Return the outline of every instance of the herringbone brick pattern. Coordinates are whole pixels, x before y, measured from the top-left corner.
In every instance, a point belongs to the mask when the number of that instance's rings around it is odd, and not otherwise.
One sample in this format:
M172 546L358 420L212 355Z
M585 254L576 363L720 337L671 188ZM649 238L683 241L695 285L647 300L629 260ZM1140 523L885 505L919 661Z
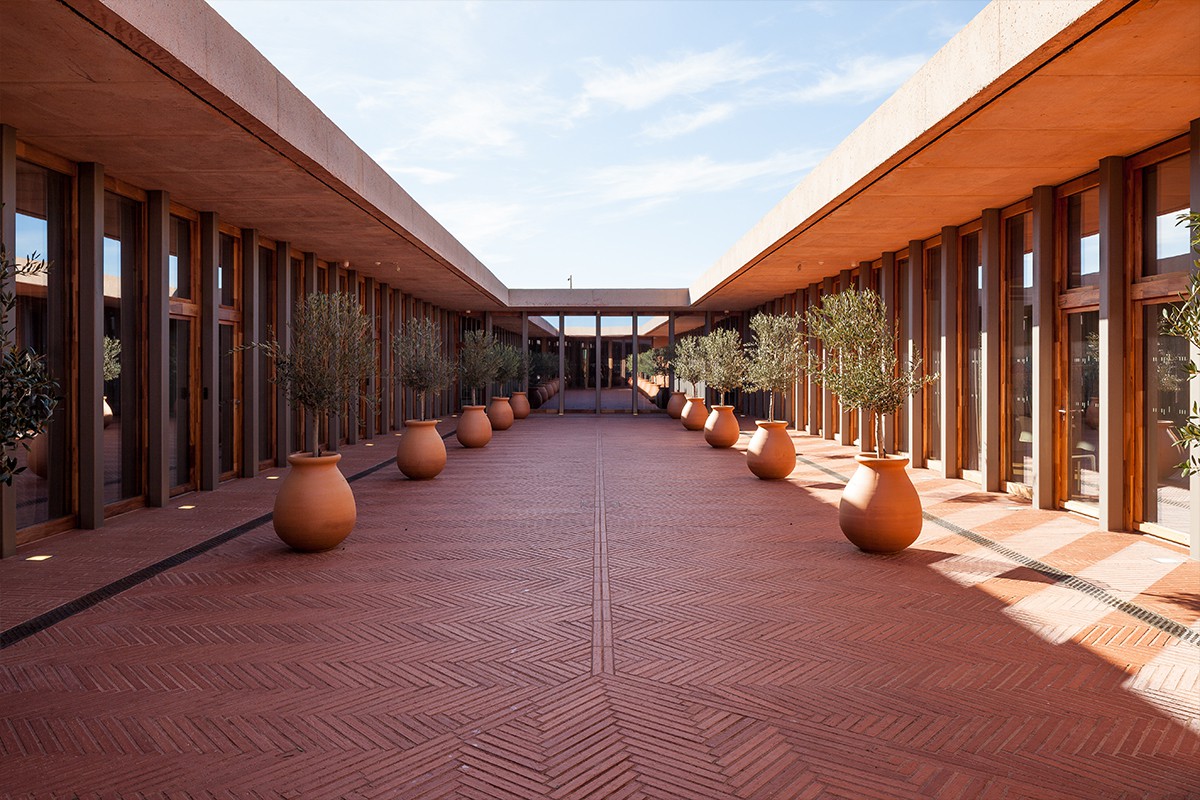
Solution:
M452 447L446 471L433 482L407 482L390 466L355 482L360 524L342 547L323 555L288 553L265 525L36 634L0 653L0 792L6 797L601 798L1200 798L1200 648L931 522L912 550L877 558L855 551L836 530L836 498L853 465L845 448L797 435L802 460L789 482L760 482L745 469L739 449L716 451L666 417L530 417L477 451ZM1037 511L914 470L929 512L1198 630L1197 566L1139 536L1098 533L1069 516ZM72 533L75 549L100 553L102 534ZM20 569L5 561L0 578Z

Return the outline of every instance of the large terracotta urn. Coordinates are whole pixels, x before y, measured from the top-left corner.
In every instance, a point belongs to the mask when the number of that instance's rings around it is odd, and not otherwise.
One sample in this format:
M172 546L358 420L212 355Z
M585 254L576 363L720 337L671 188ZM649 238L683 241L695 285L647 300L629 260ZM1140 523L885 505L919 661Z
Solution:
M859 466L844 489L839 508L839 524L845 536L855 545L866 552L885 554L899 552L913 543L921 533L923 521L920 499L906 471L908 457L892 457L878 458L873 454L859 454L855 458Z
M691 431L703 430L709 413L702 397L692 397L687 399L680 418L684 428Z
M667 414L674 419L680 419L687 402L687 399L683 392L677 391L672 391L666 407Z
M486 413L493 430L507 430L514 424L514 413L508 396L493 396Z
M714 405L704 425L704 435L706 442L715 448L728 448L736 444L740 435L739 425L733 413L733 406L725 405Z
M337 466L342 457L339 453L333 453L317 457L306 454L295 454L287 456L291 468L281 485L274 504L273 524L278 537L295 550L306 552L318 552L331 549L341 543L353 529L356 521L356 505L351 488Z
M481 405L468 405L463 407L457 427L456 438L463 447L476 448L486 446L491 440L493 427L491 422L485 413L485 407Z
M775 480L785 478L795 469L796 459L795 445L787 432L787 421L756 421L757 429L750 440L746 454L747 465L753 474L763 480Z
M523 419L527 418L530 412L531 408L526 392L518 392L514 391L509 402L513 415L515 419Z
M396 462L399 469L407 478L414 480L427 480L436 477L443 469L447 460L447 452L443 441L437 430L438 420L405 420L405 433L400 438L397 449Z

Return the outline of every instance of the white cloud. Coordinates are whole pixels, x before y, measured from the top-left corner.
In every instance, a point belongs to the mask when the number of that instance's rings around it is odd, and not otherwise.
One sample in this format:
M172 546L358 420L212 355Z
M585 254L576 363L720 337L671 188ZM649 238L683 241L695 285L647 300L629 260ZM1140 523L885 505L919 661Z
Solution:
M869 55L839 64L837 71L825 71L820 80L815 84L791 94L791 99L800 102L808 102L848 97L858 101L873 99L888 94L910 77L927 60L927 56L918 53L890 58Z
M485 200L457 200L429 203L427 209L439 222L480 259L487 263L499 263L511 259L500 251L502 243L527 241L539 235L541 229L533 223L531 210L527 205L519 203L502 203Z
M727 103L718 103L706 107L696 112L671 114L643 127L642 134L657 139L668 139L687 134L706 126L727 119L732 115L734 107Z
M411 178L423 184L430 185L438 184L453 180L458 177L456 173L432 168L413 165L403 158L403 151L398 148L388 148L372 156L397 182L404 184L407 178Z
M728 191L766 178L772 183L793 184L798 174L813 167L823 155L823 151L810 150L778 153L762 160L739 162L717 162L706 156L697 156L690 159L631 165L616 165L595 170L585 176L586 194L599 202L610 203L637 203L642 207L658 205L686 194Z
M645 109L673 96L698 94L720 85L750 81L775 70L768 56L740 56L735 47L726 46L707 52L689 54L675 60L654 62L638 59L630 69L601 67L597 74L585 81L583 93L576 106L576 114L586 113L594 101L614 104L626 110Z

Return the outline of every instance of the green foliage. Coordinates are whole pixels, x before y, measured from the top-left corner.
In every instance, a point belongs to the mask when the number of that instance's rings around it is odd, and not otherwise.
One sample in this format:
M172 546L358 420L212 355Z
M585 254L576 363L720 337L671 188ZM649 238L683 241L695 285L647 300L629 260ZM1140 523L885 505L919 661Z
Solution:
M705 381L719 392L721 405L725 405L726 393L744 385L748 369L748 360L739 334L735 330L717 328L702 338L702 346Z
M494 353L495 363L495 381L502 384L507 384L521 375L523 366L522 354L519 348L496 341Z
M275 373L272 381L282 387L288 401L317 415L340 413L350 402L365 399L370 407L375 399L364 392L365 382L375 370L375 346L370 320L355 297L349 294L313 292L297 302L290 326L290 341L286 344L274 337L269 341L245 346L259 348L275 363ZM319 443L312 455L320 456Z
M785 314L779 315L758 313L749 321L755 339L748 347L750 357L747 379L749 387L769 392L769 420L774 422L774 392L784 392L794 387L804 353L804 341L799 329L800 317L795 314Z
M698 382L702 379L705 368L705 359L703 345L703 337L691 336L678 339L675 346L673 363L676 375L680 379L692 385L692 396L696 395Z
M418 413L421 420L425 419L426 396L436 396L453 380L455 372L453 361L443 353L443 342L441 329L432 319L408 319L400 332L392 341L392 353L398 365L399 381L418 395Z
M496 351L498 344L493 336L481 330L468 331L463 338L459 356L458 370L462 383L471 390L472 405L476 404L477 390L486 386L496 379L497 371Z
M666 348L650 348L638 354L637 373L648 379L652 379L657 376L664 375L669 371L669 364ZM624 360L626 371L633 373L633 356L631 352Z
M13 451L18 444L28 449L28 441L42 432L49 421L58 402L59 385L49 374L44 357L27 348L18 348L12 340L11 315L18 301L13 282L16 277L40 275L47 271L48 264L33 254L22 263L11 260L0 242L0 331L4 339L0 355L0 427L4 436L0 448L0 482L11 485L13 477L26 469L19 465Z
M547 381L557 376L558 370L558 353L535 351L528 355L530 383L539 383Z
M1171 307L1161 329L1166 334L1185 338L1194 349L1200 347L1200 258L1194 260L1188 288L1182 294L1180 303ZM1194 452L1200 448L1200 405L1194 403L1187 422L1179 427L1176 445L1182 445L1192 452L1185 461L1177 465L1183 475L1188 476L1200 472L1200 457ZM1194 253L1200 254L1200 211L1178 215L1177 224L1189 226L1191 237L1191 246ZM1186 363L1188 381L1200 374L1200 367L1194 362Z
M805 317L809 335L821 344L806 351L805 368L812 379L837 396L843 408L872 411L876 416L877 455L882 458L885 453L882 432L882 416L896 412L906 398L937 377L933 375L921 377L921 357L913 352L906 367L900 366L896 351L898 337L895 327L888 324L886 308L878 294L871 290L859 291L852 288L823 299L821 305L808 310Z
M102 369L103 381L107 382L117 379L121 372L121 364L120 360L121 350L121 342L117 338L105 336L103 340L103 354Z

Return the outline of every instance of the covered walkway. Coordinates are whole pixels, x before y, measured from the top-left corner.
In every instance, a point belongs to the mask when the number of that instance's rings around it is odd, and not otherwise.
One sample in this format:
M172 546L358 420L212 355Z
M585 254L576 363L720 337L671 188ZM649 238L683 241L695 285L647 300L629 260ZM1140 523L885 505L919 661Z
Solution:
M73 532L36 543L0 565L6 644L0 656L0 743L5 793L14 797L97 796L376 797L693 797L1185 798L1200 786L1200 563L1148 537L1095 531L1095 522L1039 510L921 470L912 471L930 519L917 545L896 557L867 556L852 548L836 529L836 502L853 463L849 449L797 434L801 462L788 482L753 479L739 450L717 451L664 416L533 416L474 451L451 447L446 471L432 483L405 482L387 460L391 436L345 450L359 506L359 526L341 548L307 557L283 549L265 519L280 470L113 519L102 531Z

